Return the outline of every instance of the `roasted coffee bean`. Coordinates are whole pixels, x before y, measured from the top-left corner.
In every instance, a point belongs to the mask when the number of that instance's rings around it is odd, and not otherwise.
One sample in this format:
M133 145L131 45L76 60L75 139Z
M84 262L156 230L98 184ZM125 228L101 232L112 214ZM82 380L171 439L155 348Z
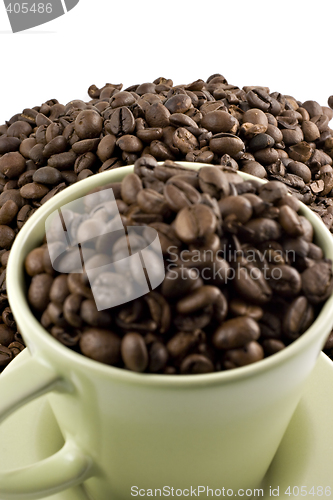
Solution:
M144 297L145 302L147 303L152 320L156 323L156 330L162 334L166 333L169 329L171 321L171 313L169 304L161 294L152 291Z
M61 171L73 168L74 165L77 157L77 155L74 151L70 151L52 155L48 160L48 166L53 167Z
M247 262L244 260L240 262L236 268L236 272L234 280L234 286L239 295L250 302L259 305L269 302L272 297L272 290L260 269L253 267Z
M81 304L84 298L82 295L73 293L66 296L63 305L63 310L64 316L68 324L75 328L79 328L83 325L83 321L80 315Z
M264 217L249 220L244 226L248 232L248 239L255 244L259 244L269 240L278 240L281 235L281 227L279 223L272 219Z
M245 150L245 146L242 140L238 137L232 134L228 133L220 133L215 135L210 139L209 146L212 151L217 154L223 156L221 155L227 154L234 158L238 156L241 152Z
M267 173L265 168L259 163L255 161L247 161L243 163L241 170L242 172L250 174L260 178L265 178L267 177Z
M142 182L138 175L134 174L130 174L124 178L121 184L121 194L122 198L125 202L129 204L136 203L138 193L143 189Z
M10 152L3 155L0 159L0 172L8 178L11 179L18 178L24 171L26 167L26 162L24 157L18 152Z
M135 332L128 332L123 338L121 342L121 355L124 362L125 366L131 370L138 372L143 372L146 370L149 361L147 348L144 341L143 337L139 334Z
M16 235L13 229L10 227L6 225L0 225L0 248L8 250L11 246L14 240Z
M295 211L291 207L287 205L280 206L279 217L279 222L281 226L287 234L291 236L296 238L303 235L304 231L301 220Z
M70 292L68 286L67 279L67 275L58 275L54 280L50 289L49 296L51 301L56 303L63 304L66 298ZM26 270L27 268L28 260L34 254L32 253L38 249L31 251L26 260ZM42 273L44 269L43 262L43 256L39 256L42 266ZM30 273L27 269L28 275Z
M63 177L61 173L57 169L52 167L47 166L39 169L35 172L34 172L32 180L36 183L42 184L51 185L59 184L63 179Z
M98 311L94 300L84 300L81 304L80 315L83 321L84 321L89 325L93 327L106 328L110 327L112 320L111 314L107 311Z
M191 207L183 208L177 215L175 221L175 231L178 238L185 243L192 243L211 234L216 230L217 220L211 209L205 205L199 204Z
M25 269L28 275L32 277L36 275L40 274L44 272L43 257L45 249L42 247L40 248L36 248L31 251L26 258L25 263Z
M219 199L225 196L228 196L230 192L229 182L225 174L220 170L213 167L202 167L199 172L199 185L202 191L217 199Z
M45 273L41 273L33 276L28 292L28 296L29 302L33 308L37 311L41 311L45 310L49 302L49 293L52 285L53 279L49 274Z
M259 321L262 317L264 313L262 307L252 305L245 302L239 299L234 299L230 301L229 306L231 314L235 316L247 316L255 320L255 321Z
M225 369L229 369L247 365L255 362L259 361L264 358L264 353L263 349L259 343L255 341L252 341L247 344L241 348L231 349L227 350L225 356L223 365Z
M262 342L262 346L264 350L265 355L268 356L272 355L280 351L286 347L284 343L280 340L274 339L266 339Z
M181 176L175 176L164 186L163 193L167 204L169 208L175 212L177 212L184 208L200 202L201 198L200 193L192 186L187 182L179 178Z
M15 341L10 344L9 344L8 348L12 351L13 357L16 357L25 347L25 345L20 342L17 342Z
M188 295L179 301L176 306L176 310L181 314L191 314L199 310L203 309L209 305L217 303L222 294L219 288L212 286L207 285L197 288ZM225 302L225 304L223 315L225 317L227 313L227 306ZM226 301L222 301L223 303Z
M159 342L153 342L150 347L148 352L149 362L148 368L150 372L155 373L162 371L165 367L167 363L169 355L166 347L163 343Z
M15 137L1 136L0 137L0 154L5 154L11 152L17 151L18 150L21 143L20 139Z
M45 158L48 158L53 155L56 154L66 151L68 144L67 146L67 141L65 137L61 135L58 135L55 137L46 144L43 150L43 154Z
M262 185L259 189L259 196L265 201L269 203L274 203L280 199L288 194L288 190L286 186L280 182L275 181L271 181Z
M0 324L0 345L8 347L10 343L12 343L14 340L14 335L15 331L11 328L9 327L5 324Z
M317 304L322 301L329 297L332 292L333 288L332 273L332 265L328 262L322 261L320 262L316 262L315 264L304 271L301 276L301 284L302 290L307 299L313 304Z
M275 293L284 297L291 297L295 296L300 292L302 285L302 280L300 275L296 269L290 266L284 265L280 265L282 266L270 267L268 270L268 274L270 287L274 290Z
M49 189L43 184L37 182L33 182L23 186L20 190L20 193L23 198L31 200L37 200L42 198L48 193Z
M191 151L197 149L199 145L198 141L194 135L190 131L183 127L179 127L173 134L173 144L179 151L185 155Z
M111 331L98 328L86 328L84 331L80 339L80 349L86 356L94 360L113 365L118 363L120 358L120 348L121 340L116 334Z
M15 202L11 200L6 200L8 201L4 203L0 209L0 225L6 225L10 224L16 215L18 211L18 207L16 203Z
M203 355L199 354L191 354L184 359L180 367L180 372L183 374L198 374L209 373L214 371L214 366L211 360L207 357Z
M212 339L214 346L218 349L233 349L242 347L248 343L259 338L260 334L260 328L257 322L249 316L242 316L225 321L214 333Z
M2 319L3 321L8 327L16 330L16 322L14 318L10 307L6 307L3 311L2 314Z
M102 130L103 124L103 120L99 113L92 109L88 109L80 112L76 118L75 123L75 131L80 139L86 139L98 137Z
M182 332L182 331L175 334L168 342L166 346L168 354L178 363L196 346L197 346L200 340L199 336L194 332Z
M284 316L283 321L283 328L285 336L290 340L295 340L310 327L314 320L314 310L312 306L304 296L300 296L295 299L292 302L289 306Z
M146 188L139 191L137 195L137 202L142 212L149 214L165 214L168 209L164 196L151 189Z
M12 360L13 356L13 352L9 348L5 346L0 344L0 366L3 367L7 366L10 361Z
M219 206L223 220L230 216L243 224L247 222L251 219L253 212L252 206L250 201L246 197L242 196L227 196L219 200Z

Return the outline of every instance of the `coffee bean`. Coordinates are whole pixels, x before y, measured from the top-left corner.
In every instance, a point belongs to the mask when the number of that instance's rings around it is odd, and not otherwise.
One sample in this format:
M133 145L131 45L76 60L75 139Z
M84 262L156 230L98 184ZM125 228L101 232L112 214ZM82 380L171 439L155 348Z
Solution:
M249 221L243 226L249 231L248 236L249 240L257 244L270 240L276 240L280 238L281 234L281 227L279 223L272 219L268 218L261 217Z
M210 139L209 144L210 149L215 153L221 155L227 154L234 158L246 148L242 140L238 137L232 134L226 133L220 133L215 135Z
M9 348L5 346L0 344L0 365L1 367L5 367L11 361L13 357L13 353L12 352Z
M153 373L157 373L163 370L168 360L168 353L167 349L163 343L159 342L153 342L149 350L149 363L148 367L149 371Z
M79 328L83 325L83 321L80 315L81 307L82 302L84 297L82 295L75 293L67 294L63 304L63 313L66 320L68 324L75 328ZM67 275L66 278L67 281Z
M20 153L16 152L10 152L3 155L0 159L0 172L10 179L18 178L23 172L25 170L26 164L24 157Z
M4 204L0 209L0 225L6 225L10 224L16 215L18 211L18 207L16 203L15 202L11 200L7 200Z
M252 216L253 212L252 206L250 201L246 197L242 196L227 196L219 200L219 206L223 220L229 216L231 216L243 224L250 220Z
M78 135L80 139L88 139L97 137L102 132L103 122L102 118L97 111L91 109L87 109L89 110L84 110L80 112L76 118L75 123L75 131L77 135Z
M260 329L258 323L250 317L246 316L242 316L225 321L214 333L212 340L214 346L218 349L233 349L242 347L248 343L259 338L260 334Z
M255 341L252 341L247 344L241 348L231 349L227 351L225 356L224 363L224 368L229 369L247 365L261 360L264 356L264 351L260 344Z
M0 345L8 347L10 343L12 343L14 340L14 333L15 333L13 329L9 327L5 324L0 324Z
M166 202L170 209L176 212L180 211L183 208L191 205L200 202L201 198L200 193L193 187L187 182L179 178L180 176L171 177L171 181L167 183L164 187L163 192Z
M116 144L116 137L113 135L105 135L101 140L98 145L97 150L97 155L99 159L103 162L104 162L112 157ZM90 168L91 164L88 164L81 168ZM85 154L88 155L89 153ZM95 161L95 156L94 159Z
M28 292L28 296L29 302L33 308L37 311L41 311L45 310L49 302L49 293L52 285L53 279L51 275L44 273L33 276Z
M150 213L157 214L161 214L166 213L167 209L166 202L164 196L151 189L143 189L138 192L137 197L137 202L141 210L145 213L150 214Z
M274 354L280 351L286 347L284 343L282 341L275 339L266 339L262 342L262 346L264 350L265 356L269 356Z
M332 292L333 287L332 282L332 268L329 262L322 262L315 263L312 267L307 269L302 273L301 278L301 285L303 293L312 304L316 304L321 301L325 300Z
M55 137L50 141L46 144L43 150L43 157L48 158L55 154L58 154L63 152L66 151L67 147L67 141L65 137L61 135Z
M227 178L224 173L220 170L213 167L202 167L199 172L199 184L202 191L217 199L224 197L229 195L230 191L229 183Z
M0 225L0 248L8 250L11 246L14 240L16 235L13 229L10 227L6 225Z
M196 289L177 303L176 308L177 311L182 314L190 314L198 310L202 309L211 304L213 304L217 301L221 294L219 288L212 286L207 286L207 285Z
M49 296L51 301L56 303L63 304L70 292L69 291L67 280L67 275L58 275L54 280L52 284L50 289ZM42 264L42 272L44 271L43 260L43 256L38 256L40 261ZM25 265L27 272L31 275L27 269L29 262L27 257ZM34 250L27 256L31 258L33 254Z
M48 166L53 167L59 170L65 170L73 168L74 165L77 157L77 154L73 151L71 149L71 151L55 154L51 156L48 160Z
M21 143L20 139L15 137L0 136L0 154L5 154L10 152L14 152L18 150Z
M314 309L308 301L305 296L300 296L293 300L289 306L287 310L283 319L283 326L284 332L288 339L293 340L297 339L300 335L306 331L312 323L314 319Z
M234 286L239 295L246 300L254 304L261 305L267 302L269 302L272 297L272 290L260 269L251 267L245 260L239 263L236 269L236 273L234 282Z
M32 180L36 183L41 184L52 185L59 184L63 179L63 177L61 173L57 169L52 167L47 166L39 169L35 172L33 174Z
M32 183L27 184L20 189L20 193L22 197L22 198L34 200L40 199L46 195L48 193L49 189L44 185L40 183L36 182L32 182Z
M177 215L175 221L175 231L178 238L185 243L192 243L211 234L215 231L217 223L216 217L210 208L201 204L190 207L183 208Z
M116 143L117 147L118 146L124 151L132 153L139 152L143 149L143 145L141 141L136 136L132 135L124 135L118 139Z
M110 327L112 321L111 314L107 311L98 311L94 300L84 300L81 304L80 317L89 325L93 327L105 328Z
M300 275L296 269L290 266L283 265L270 268L268 272L269 280L270 287L274 290L275 293L284 297L291 297L295 296L300 292L302 285L302 280Z
M205 356L198 354L191 354L184 359L181 365L180 370L181 374L198 374L209 373L214 371L214 366L211 360Z
M295 211L291 207L287 205L280 206L279 218L279 222L281 226L290 236L295 237L302 236L304 232L301 220Z
M31 251L27 256L25 260L25 269L29 276L34 276L40 274L44 272L43 259L44 251L45 251L43 247L39 248L36 248Z
M229 305L230 309L230 312L235 316L248 316L256 321L259 321L262 317L264 313L263 314L263 309L261 307L252 305L245 302L239 299L232 299Z

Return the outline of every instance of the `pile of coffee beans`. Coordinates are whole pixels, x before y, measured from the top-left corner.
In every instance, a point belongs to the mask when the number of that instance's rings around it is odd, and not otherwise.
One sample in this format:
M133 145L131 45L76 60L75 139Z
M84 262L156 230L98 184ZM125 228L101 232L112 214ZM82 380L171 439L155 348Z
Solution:
M312 99L302 103L290 95L283 95L261 86L246 86L242 88L231 84L220 74L213 74L205 81L201 79L186 85L175 85L171 79L159 78L153 82L139 84L123 89L122 84L107 84L100 89L93 85L88 89L90 100L86 102L76 99L64 104L52 99L32 108L24 109L0 126L0 312L2 319L0 326L0 371L4 368L24 344L11 315L6 292L6 267L10 249L17 234L25 222L42 204L69 185L96 173L134 163L138 158L149 156L161 161L189 161L220 165L250 173L261 178L282 181L297 198L307 204L321 217L328 228L333 232L333 132L328 126L333 114L333 95L328 100L329 107L320 105ZM326 346L326 352L333 357L333 337Z
M84 214L66 210L66 229L73 246L69 249L57 239L57 229L50 229L46 243L28 254L25 265L29 279L28 298L31 308L44 327L63 344L97 361L139 372L174 374L206 373L239 367L258 361L283 349L306 331L316 318L324 302L333 292L332 261L324 258L322 250L313 241L313 227L305 217L298 214L300 203L298 199L288 195L288 187L277 180L266 183L244 181L232 169L221 166L204 166L196 172L169 160L160 166L151 156L135 161L134 172L126 176L121 183L113 183L94 190L93 204L86 196ZM165 276L160 285L143 296L113 307L107 306L120 291L119 282L129 283L136 270L122 264L111 273L104 267L128 242L122 231L110 231L116 227L116 221L104 219L111 210L109 188L113 190L122 224L129 230L134 226L142 228L142 234L130 240L131 250L148 247L149 237L145 238L144 229L152 228L157 232L161 246ZM78 243L85 245L85 272L75 272L75 248ZM51 264L54 245L62 258L56 268L67 268L73 258L72 273L56 272ZM98 235L93 238L91 230L98 225ZM64 232L60 224L60 236Z

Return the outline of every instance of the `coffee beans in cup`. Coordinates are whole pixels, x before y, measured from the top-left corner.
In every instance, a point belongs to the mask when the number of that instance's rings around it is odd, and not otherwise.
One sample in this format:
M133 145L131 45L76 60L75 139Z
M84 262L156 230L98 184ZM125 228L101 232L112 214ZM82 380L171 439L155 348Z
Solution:
M28 253L25 263L28 284L28 299L32 310L45 329L62 344L96 361L138 372L172 374L196 374L232 369L259 361L283 349L302 335L315 320L323 304L333 291L332 262L324 258L322 250L313 242L313 227L304 216L299 214L300 204L298 199L289 195L287 186L277 180L262 184L255 181L244 181L232 169L218 165L204 166L197 170L191 170L169 160L159 165L154 158L149 157L136 160L133 171L119 183L113 183L96 189L83 199L84 212L62 208L63 222L72 244L68 248L63 242L63 227L60 223L49 226L46 243ZM133 288L143 282L132 262L140 250L146 251L153 239L148 235L152 228L158 237L162 257L163 275L157 285L132 300ZM145 265L146 275L156 277L159 272L158 266L154 264L155 254L150 252ZM76 248L79 244L85 267L81 272ZM129 247L129 259L122 258ZM151 265L155 265L153 274L149 275Z

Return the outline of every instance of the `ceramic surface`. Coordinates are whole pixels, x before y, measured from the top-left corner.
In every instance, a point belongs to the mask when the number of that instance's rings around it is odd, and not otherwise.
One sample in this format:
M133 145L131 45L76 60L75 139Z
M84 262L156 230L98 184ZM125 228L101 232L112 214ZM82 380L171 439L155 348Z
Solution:
M312 487L329 486L333 492L333 480L332 476L333 462L333 428L332 424L333 406L333 363L322 353L306 386L304 394L289 425L284 437L267 474L261 486L265 493L265 500L273 497L269 495L270 486L273 490L279 487L279 499L286 499L291 497L284 493L289 486L305 486L309 492ZM0 456L0 469L5 470L27 465L51 455L61 448L64 442L63 438L47 399L44 395L39 399L22 408L5 422L0 428L1 451ZM76 487L48 497L44 500L90 500L82 487ZM17 364L22 363L29 354L27 348L16 358L6 370L10 370Z

